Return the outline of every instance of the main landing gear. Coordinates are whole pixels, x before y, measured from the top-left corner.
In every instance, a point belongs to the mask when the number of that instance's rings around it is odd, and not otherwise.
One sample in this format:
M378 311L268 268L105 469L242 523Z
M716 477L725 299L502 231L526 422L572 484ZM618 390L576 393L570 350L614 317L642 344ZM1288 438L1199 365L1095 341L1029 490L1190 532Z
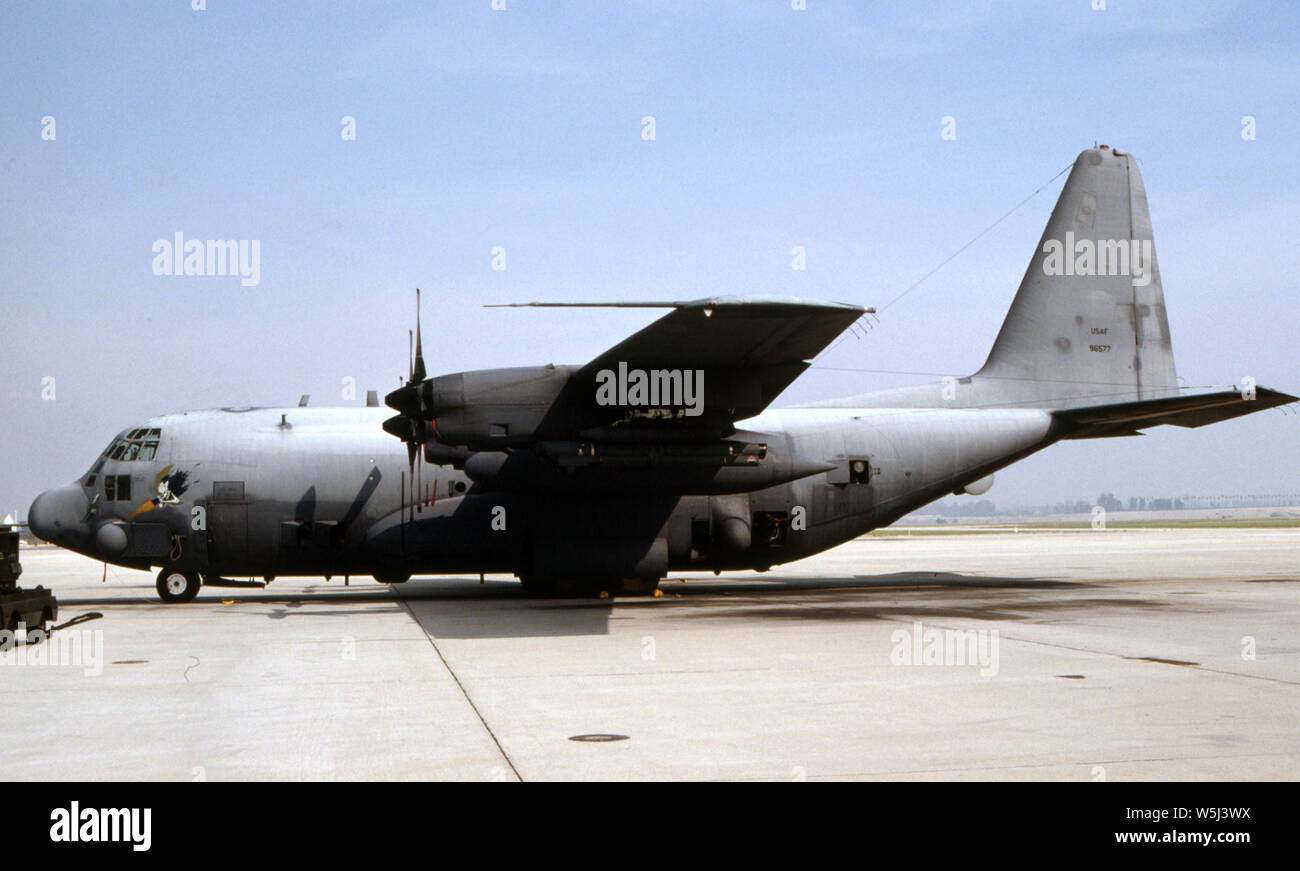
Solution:
M527 593L533 597L546 598L598 597L603 594L609 596L652 596L656 594L660 579L630 578L582 579L543 577L532 574L522 574L519 578Z

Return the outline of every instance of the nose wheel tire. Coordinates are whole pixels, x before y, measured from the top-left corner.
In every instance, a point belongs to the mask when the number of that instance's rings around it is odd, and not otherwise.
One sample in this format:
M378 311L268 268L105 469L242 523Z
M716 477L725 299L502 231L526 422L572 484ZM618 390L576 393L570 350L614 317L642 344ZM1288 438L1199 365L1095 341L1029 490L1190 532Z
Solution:
M172 568L164 568L158 575L156 587L161 600L166 603L183 603L192 601L197 595L201 586L201 581L197 572L191 571L184 571Z

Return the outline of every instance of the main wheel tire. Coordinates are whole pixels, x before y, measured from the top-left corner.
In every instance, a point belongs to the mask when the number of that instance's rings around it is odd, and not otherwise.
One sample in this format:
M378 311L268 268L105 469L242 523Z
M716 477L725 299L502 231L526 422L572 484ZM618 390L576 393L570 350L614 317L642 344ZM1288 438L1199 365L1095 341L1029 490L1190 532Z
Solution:
M166 603L184 603L192 601L198 594L201 586L201 580L197 572L191 571L184 571L172 568L164 568L158 575L156 587L161 600Z

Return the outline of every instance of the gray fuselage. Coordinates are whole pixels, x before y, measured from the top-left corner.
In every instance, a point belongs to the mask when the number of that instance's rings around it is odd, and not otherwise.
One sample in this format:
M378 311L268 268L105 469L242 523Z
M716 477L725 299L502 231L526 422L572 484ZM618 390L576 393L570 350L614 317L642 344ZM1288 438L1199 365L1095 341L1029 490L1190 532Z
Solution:
M1042 410L799 408L768 411L741 424L766 439L769 457L794 456L835 464L837 469L739 494L684 494L647 489L600 493L552 488L494 488L450 467L419 463L413 484L404 445L381 430L385 408L297 408L212 410L161 416L123 433L78 484L58 489L59 527L54 529L35 505L50 540L104 561L131 567L174 566L213 576L306 576L367 575L398 581L412 574L472 572L523 573L544 562L592 573L657 574L665 570L766 568L827 549L898 518L1056 440L1052 415ZM156 441L152 459L112 458L116 445ZM633 557L617 555L621 541Z

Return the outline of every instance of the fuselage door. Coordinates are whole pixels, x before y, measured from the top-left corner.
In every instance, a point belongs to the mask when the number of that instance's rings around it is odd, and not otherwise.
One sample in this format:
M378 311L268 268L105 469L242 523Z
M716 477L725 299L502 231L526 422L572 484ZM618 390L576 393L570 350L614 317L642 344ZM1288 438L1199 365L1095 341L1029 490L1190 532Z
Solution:
M207 526L208 560L216 567L237 567L248 560L248 520L244 489L244 482L219 481L213 483L213 488L207 511Z

